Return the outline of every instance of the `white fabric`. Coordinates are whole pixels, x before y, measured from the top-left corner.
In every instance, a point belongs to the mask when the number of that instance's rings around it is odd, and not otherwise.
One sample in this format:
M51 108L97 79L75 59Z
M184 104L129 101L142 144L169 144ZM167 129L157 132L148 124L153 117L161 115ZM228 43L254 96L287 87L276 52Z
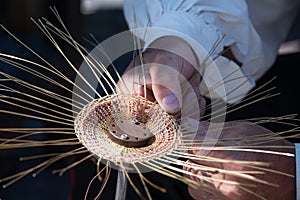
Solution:
M299 200L300 200L300 143L296 143L295 145L296 149L296 154L295 152L296 156L296 199Z
M232 104L240 101L246 96L248 91L252 89L254 84L251 78L245 76L240 69L240 67L235 63L226 58L222 56L215 60L215 65L208 65L205 70L205 75L203 78L203 84L200 85L200 91L207 96L212 99L223 98L227 103ZM220 75L216 76L219 71ZM211 88L207 88L208 85Z
M238 85L247 84L242 90L236 90L234 96L244 97L255 85L255 81L263 75L270 67L273 63L276 57L278 48L280 44L285 38L289 28L297 12L300 0L232 0L228 1L220 0L191 0L187 1L183 0L124 0L124 13L130 29L136 28L153 27L168 29L180 33L177 36L187 35L201 45L208 52L214 49L212 56L218 61L223 56L215 57L222 51L225 46L230 46L234 56L244 65L238 69L240 71L231 77L240 81ZM160 33L147 38L145 42L146 47L159 37L168 36L168 34ZM221 74L228 74L228 69L218 65ZM207 87L212 87L217 83L208 78ZM225 64L231 69L237 69L233 62L229 63ZM195 53L200 57L199 52L194 48ZM214 48L214 44L219 41L217 48ZM208 71L204 76L211 76ZM225 85L226 90L234 84L230 86ZM235 101L239 101L242 98L236 98ZM238 77L242 74L244 78ZM244 82L246 77L247 83ZM227 90L232 92L232 89ZM223 94L218 95L223 97Z

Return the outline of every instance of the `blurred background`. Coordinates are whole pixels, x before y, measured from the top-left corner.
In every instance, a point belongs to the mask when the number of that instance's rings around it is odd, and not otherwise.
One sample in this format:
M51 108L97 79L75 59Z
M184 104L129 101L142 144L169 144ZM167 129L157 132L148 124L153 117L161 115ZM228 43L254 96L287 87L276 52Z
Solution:
M122 11L122 0L6 0L2 0L0 4L0 23L54 65L59 66L59 70L72 79L76 75L66 67L67 63L57 52L52 45L33 22L29 18L37 19L43 17L55 22L55 18L48 6L55 6L73 37L78 41L84 43L83 38L93 34L99 42L128 29ZM300 113L299 76L300 50L298 40L299 36L298 32L299 26L295 26L287 41L293 41L293 43L287 43L281 48L279 57L271 70L258 82L258 86L270 80L275 76L278 77L270 84L277 87L276 91L282 95L252 105L235 112L227 116L228 120L241 119L256 117L276 116ZM28 176L6 189L0 189L0 200L34 199L79 200L84 199L88 185L96 173L96 166L93 160L87 161L69 171L63 176L52 175L51 171L56 167L72 162L72 159L61 162L50 168L35 178ZM0 177L4 177L33 165L39 161L21 163L17 160L21 156L54 151L57 149L33 148L35 149L0 151ZM154 173L149 173L145 176L162 187L166 187L167 193L162 193L150 188L153 199L190 199L185 185L176 181ZM0 34L0 52L14 55L38 62L40 61L14 39L1 29ZM6 116L1 118L0 127L47 127L48 123L32 120ZM104 191L100 199L114 199L116 179L116 173L113 171ZM73 49L62 43L62 48L75 65L79 67L82 61ZM16 70L9 67L4 63L0 62L1 71L12 74L17 74L31 80L29 75L21 74ZM97 194L101 183L95 183L90 189L87 199L93 199ZM116 63L121 72L126 68L132 57L128 56ZM127 193L127 199L139 199L130 186ZM141 187L138 177L133 176L133 180ZM59 88L49 88L59 93ZM0 109L5 109L5 105L0 103ZM276 131L276 127L269 127Z

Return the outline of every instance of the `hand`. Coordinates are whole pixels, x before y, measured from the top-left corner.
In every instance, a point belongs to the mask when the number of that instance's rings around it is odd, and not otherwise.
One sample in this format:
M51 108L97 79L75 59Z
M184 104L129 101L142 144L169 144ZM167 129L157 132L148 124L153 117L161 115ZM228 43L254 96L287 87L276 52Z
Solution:
M270 163L270 166L264 167L264 168L293 175L295 175L295 158L287 156L281 155L254 152L238 151L231 151L212 150L205 156L232 161L232 162L225 163L209 161L191 160L186 161L199 165L202 165L216 168L215 172L203 172L187 167L184 168L185 170L215 179L210 183L197 177L189 177L200 183L207 184L218 190L218 191L224 195L224 199L237 200L241 200L260 199L257 195L273 200L290 199L295 199L295 182L294 178L289 176L264 170L260 170L236 163L233 161L249 161ZM250 122L233 122L231 123L226 123L216 146L224 146L231 147L243 146L251 150L251 145L256 146L262 146L262 148L252 148L253 149L294 153L293 145L289 142L275 135L269 130ZM254 177L268 182L272 184L278 185L278 187L252 181L251 180L220 172L221 170L232 171L262 171L264 174L254 174ZM198 200L202 199L207 200L216 199L213 195L207 192L199 191L189 186L189 192L192 197ZM254 184L255 187L242 186L254 192L253 194L242 189L242 187L222 182L223 181L232 181L247 184ZM199 127L203 130L198 134L196 139L203 139L205 135L202 133L207 132L208 124L207 122L200 122ZM269 143L265 137L263 142L257 140L255 145L253 138L260 139L266 134L269 136L273 135L278 140L269 141ZM191 150L190 153L197 155L204 155L205 152L198 150ZM278 148L264 148L264 146L278 146ZM245 138L248 137L248 139L240 140L236 138ZM288 147L286 148L279 148L279 146Z
M194 98L198 107L199 104L202 109L205 104L204 98L200 97L199 87L200 81L200 76L194 66L197 66L197 61L191 48L184 40L173 36L171 37L164 37L159 39L152 43L142 55L142 60L144 68L145 82L143 78L142 67L133 68L137 65L140 65L140 59L138 55L127 69L118 85L118 90L125 93L129 93L144 96L144 85L146 85L146 98L152 101L157 101L164 110L170 113L177 113L182 107L182 105L189 105L190 109L196 109L191 104ZM196 102L196 98L200 101Z

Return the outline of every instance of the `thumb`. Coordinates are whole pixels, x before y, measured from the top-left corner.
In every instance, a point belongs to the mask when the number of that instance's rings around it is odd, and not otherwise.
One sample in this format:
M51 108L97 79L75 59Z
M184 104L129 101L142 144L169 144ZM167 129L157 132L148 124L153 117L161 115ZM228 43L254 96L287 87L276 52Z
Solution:
M170 113L175 113L179 111L181 107L182 102L181 83L180 85L179 75L178 71L175 70L168 66L155 63L150 68L150 73L152 84L152 90L155 98L163 109L167 112Z

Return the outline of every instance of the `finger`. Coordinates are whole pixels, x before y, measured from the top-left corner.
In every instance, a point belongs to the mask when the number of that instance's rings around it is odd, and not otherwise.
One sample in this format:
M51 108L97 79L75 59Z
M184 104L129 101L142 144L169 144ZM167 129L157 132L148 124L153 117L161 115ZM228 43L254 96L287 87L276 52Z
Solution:
M182 105L181 111L180 114L181 119L190 118L200 121L201 118L204 114L206 102L205 100L200 93L198 88L196 87L192 87L192 85L188 85L190 86L183 88Z
M188 172L189 172L189 175L185 174L185 177L197 182L200 187L196 187L193 185L189 185L189 194L195 199L212 200L220 199L224 200L227 199L221 192L215 183L211 178L217 179L216 178L215 176L221 174L218 172L218 168L216 168L216 171L206 171L205 169L201 170L193 167L196 163L197 166L197 163L192 160L189 160L186 162L187 164L183 169ZM201 163L201 165L209 164L206 166L209 166L215 168L215 166L210 166L210 163L204 162L205 163ZM220 182L222 182L222 177L217 177L220 178Z
M151 101L155 101L155 99L153 95L152 90L151 78L149 74L149 66L145 64L144 66L144 70L141 69L141 66L132 66L132 64L130 64L128 68L126 70L117 84L117 88L116 89L117 93L123 93L142 96L146 97L147 99Z
M179 111L181 107L182 103L181 84L180 85L179 75L178 71L171 68L165 65L163 65L155 63L150 68L150 74L152 81L152 88L154 96L157 101L163 109L170 113L175 113Z

